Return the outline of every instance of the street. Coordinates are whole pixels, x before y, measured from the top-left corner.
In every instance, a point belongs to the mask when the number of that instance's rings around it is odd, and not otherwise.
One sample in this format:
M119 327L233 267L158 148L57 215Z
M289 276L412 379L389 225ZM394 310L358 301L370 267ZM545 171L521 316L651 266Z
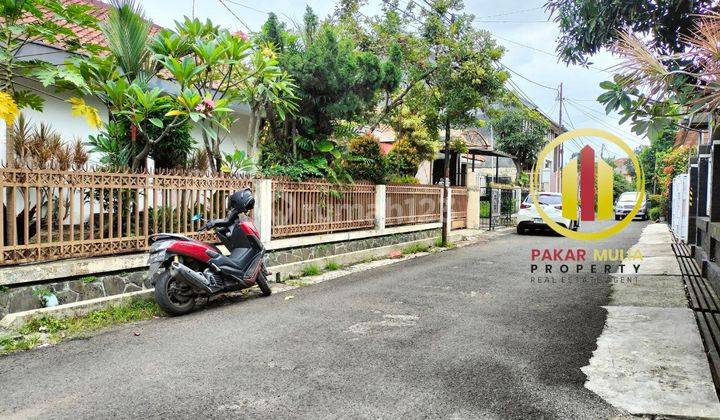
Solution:
M610 287L607 283L539 284L530 281L531 248L541 248L626 248L633 245L646 222L634 222L621 233L598 243L572 241L559 236L508 234L484 243L430 255L265 298L212 307L180 318L166 318L118 327L93 337L0 358L0 417L72 417L76 418L141 417L300 417L323 418L352 417L414 418L421 417L489 418L524 417L603 418L622 414L583 386L586 378L580 369L588 363L604 324Z

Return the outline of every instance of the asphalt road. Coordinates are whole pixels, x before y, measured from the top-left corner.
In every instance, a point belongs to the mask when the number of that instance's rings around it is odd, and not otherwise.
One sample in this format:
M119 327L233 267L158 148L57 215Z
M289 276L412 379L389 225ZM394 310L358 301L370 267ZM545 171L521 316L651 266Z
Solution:
M419 417L490 418L524 417L605 418L620 413L582 386L586 378L579 369L588 362L604 324L609 285L603 283L539 284L530 281L530 248L628 247L634 243L645 223L635 222L621 234L601 243L579 243L555 236L501 236L492 242L435 254L291 291L295 298L287 301L282 294L212 308L179 318L168 318L119 327L94 337L0 358L0 417L126 418L131 417L220 417L327 418L348 417L415 418Z

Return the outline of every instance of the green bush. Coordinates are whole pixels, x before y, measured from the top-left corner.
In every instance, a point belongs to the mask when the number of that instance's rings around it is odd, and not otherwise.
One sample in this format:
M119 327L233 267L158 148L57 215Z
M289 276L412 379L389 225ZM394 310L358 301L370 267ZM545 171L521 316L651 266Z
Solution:
M347 170L355 181L363 180L372 182L376 184L385 184L386 163L386 159L381 150L379 140L370 134L368 134L351 139L348 146L350 155L346 164Z
M339 269L343 266L337 262L331 261L327 263L327 264L325 267L326 270L330 271L334 271Z
M407 175L403 175L405 176L394 176L389 179L389 184L419 184L419 181L413 176Z
M302 275L305 276L312 276L320 274L321 271L319 267L315 265L308 265L302 269Z
M480 212L480 217L483 218L489 218L490 216L490 202L488 201L481 201L479 206Z
M654 221L659 221L662 214L660 208L656 207L651 207L648 214L650 219Z
M402 252L403 255L407 255L419 253L426 252L430 249L430 246L425 244L419 243L415 244L413 244L403 249Z

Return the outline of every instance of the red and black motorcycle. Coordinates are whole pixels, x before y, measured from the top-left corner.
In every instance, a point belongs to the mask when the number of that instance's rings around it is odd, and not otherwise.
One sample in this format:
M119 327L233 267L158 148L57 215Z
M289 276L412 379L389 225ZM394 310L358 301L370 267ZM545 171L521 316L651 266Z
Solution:
M151 238L149 265L149 276L155 288L155 298L160 307L170 315L181 315L190 312L195 306L197 301L221 293L246 289L257 284L263 296L272 294L267 282L268 273L264 265L265 248L260 240L259 232L249 220L240 220L240 216L252 210L255 201L249 188L232 194L228 200L229 208L227 218L208 221L199 231L214 229L217 236L230 253L227 257L215 246L182 235L163 233L155 235ZM200 220L199 214L193 219Z

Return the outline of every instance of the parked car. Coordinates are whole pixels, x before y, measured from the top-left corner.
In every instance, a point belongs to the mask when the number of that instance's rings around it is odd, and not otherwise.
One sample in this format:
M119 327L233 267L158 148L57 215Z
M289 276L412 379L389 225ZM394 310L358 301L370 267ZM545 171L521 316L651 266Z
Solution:
M524 234L531 230L548 230L549 226L545 222L539 214L531 197L528 195L521 204L517 219L517 234ZM555 222L564 227L574 230L578 229L579 223L562 216L562 198L560 193L542 192L538 194L538 201L547 215Z
M626 192L621 194L618 198L614 206L615 220L620 220L626 216L627 214L631 212L637 202L638 192L632 191L634 192ZM645 196L639 210L636 216L643 220L647 220L648 216L648 204Z

